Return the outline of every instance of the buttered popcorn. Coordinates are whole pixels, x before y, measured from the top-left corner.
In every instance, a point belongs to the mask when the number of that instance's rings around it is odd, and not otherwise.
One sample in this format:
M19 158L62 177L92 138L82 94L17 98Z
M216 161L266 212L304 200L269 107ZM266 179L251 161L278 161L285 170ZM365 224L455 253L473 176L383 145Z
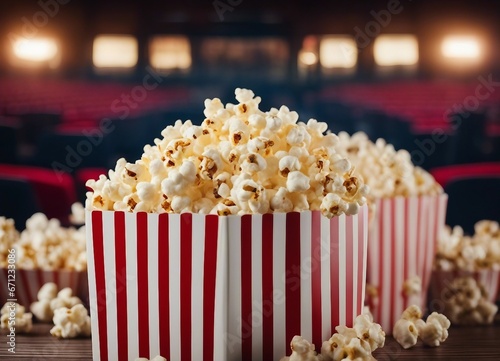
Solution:
M55 310L53 318L54 326L49 332L54 336L60 338L73 338L81 336L85 337L89 337L91 333L91 324L87 309L81 304L77 304L70 308L62 307Z
M14 220L4 217L0 217L0 267L7 268L9 263L8 263L10 251L19 238L19 232L15 228Z
M58 292L57 285L54 283L50 282L43 285L40 289L37 295L37 300L30 305L30 310L40 322L50 322L54 316L54 312L59 308L64 307L70 308L78 304L83 304L79 297L73 295L71 288L64 288Z
M475 223L475 232L473 236L466 236L460 226L456 226L452 229L447 226L442 230L438 241L437 251L435 261L435 268L446 271L457 270L472 272L484 269L493 269L500 270L500 231L498 222L486 220Z
M179 213L183 212L210 213L221 215L319 210L327 217L357 213L360 206L364 204L368 189L363 183L348 160L337 153L334 147L339 140L335 134L324 134L328 126L311 118L307 123L297 121L300 115L284 106L264 112L259 109L260 97L256 97L251 90L237 88L235 92L238 104L223 104L218 98L205 100L204 121L198 126L189 121L178 121L161 132L163 139L154 139L154 145L146 145L141 159L131 164L124 159L118 160L115 169L95 180L89 180L86 185L94 191L87 194L86 209L140 212Z
M351 136L344 132L339 132L339 141L335 146L336 150L344 157L348 157L359 172L365 182L370 188L370 198L374 199L401 196L405 197L427 195L437 195L443 192L441 187L428 172L419 167L413 165L410 153L405 150L395 150L391 144L387 144L384 139L378 139L375 143L369 140L367 135L362 132L355 133Z

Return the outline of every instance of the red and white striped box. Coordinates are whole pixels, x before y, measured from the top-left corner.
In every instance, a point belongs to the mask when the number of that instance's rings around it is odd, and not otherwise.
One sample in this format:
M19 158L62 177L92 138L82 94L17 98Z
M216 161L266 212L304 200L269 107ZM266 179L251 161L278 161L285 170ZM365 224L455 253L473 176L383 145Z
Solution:
M482 270L474 272L471 272L459 270L448 271L438 270L433 270L430 285L430 290L429 309L442 312L444 307L444 301L446 301L447 294L446 290L453 281L454 279L462 277L471 277L473 278L484 287L488 294L489 301L495 303L499 288L500 274L500 270Z
M371 297L368 301L375 321L379 323L387 334L391 334L393 326L407 307L415 303L425 310L427 295L439 233L445 222L447 194L437 196L399 197L377 200L374 220L370 223L369 236L367 281L376 291L376 297ZM422 285L422 291L419 295L406 296L403 291L405 281L416 276L420 278Z
M6 287L0 287L0 299L3 302L8 299L16 298L18 303L29 309L30 305L37 300L37 295L40 288L47 282L53 282L57 285L59 290L68 287L73 290L73 294L77 296L86 304L88 304L88 289L87 272L66 270L18 269L15 270L15 278L14 282L15 286L14 297L10 297L7 284L13 280L8 278L8 269L2 268L0 271L0 283Z
M294 335L300 335L312 341L319 350L323 341L329 339L337 325L352 325L354 318L362 312L366 274L368 207L363 207L358 215L334 217L330 220L322 216L318 211L297 213L257 215L229 218L229 308L227 337L228 357L229 361L246 360L270 361L279 359L290 352L289 344Z
M87 213L90 297L92 327L93 360L132 360L137 357L151 357L159 354L172 361L211 360L274 360L289 353L289 342L296 333L314 340L319 349L323 340L328 339L338 324L350 324L362 309L366 276L367 209L363 206L359 215L337 217L329 220L315 212L218 217L214 215L125 213L121 212L95 211Z

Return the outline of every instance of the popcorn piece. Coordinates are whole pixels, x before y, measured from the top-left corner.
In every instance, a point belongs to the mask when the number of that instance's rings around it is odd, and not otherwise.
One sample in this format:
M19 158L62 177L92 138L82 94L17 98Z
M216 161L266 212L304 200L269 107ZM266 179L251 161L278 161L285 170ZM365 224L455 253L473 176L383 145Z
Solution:
M290 347L292 351L292 355L288 357L284 357L279 361L319 361L316 353L314 350L314 345L300 336L295 335L290 343Z
M13 249L15 245L19 238L19 232L15 228L14 220L3 217L0 217L0 267L7 268L8 264L9 257L9 250Z
M238 104L224 104L218 99L206 99L205 104L204 119L199 127L190 121L176 121L174 125L167 126L161 133L163 139L155 139L154 144L145 146L143 156L134 163L129 163L124 159L118 159L114 170L96 180L91 180L86 183L93 191L87 194L86 208L93 209L138 212L166 212L173 213L190 212L215 213L220 215L315 210L321 210L326 217L356 214L365 202L368 189L354 170L353 165L333 148L339 138L332 134L324 134L327 125L311 119L306 123L298 121L299 115L285 106L273 108L266 112L259 109L260 99L251 90L237 88L235 94ZM322 204L325 195L329 199Z
M25 307L13 302L6 302L0 311L0 328L10 331L13 327L15 329L15 333L29 333L32 328L32 313L25 313Z
M448 336L448 329L451 324L449 320L443 315L436 312L433 312L427 319L425 324L422 324L419 328L419 336L425 344L432 347L436 347L446 340Z
M54 311L54 316L53 318L54 326L49 332L54 336L60 338L74 338L80 336L89 337L91 332L90 318L86 309L82 304L78 304L70 308L64 307L59 308Z
M417 343L418 335L418 330L414 322L401 318L396 323L393 328L393 336L398 343L405 349L412 347Z
M403 294L408 297L420 294L422 290L422 286L420 277L416 276L413 276L406 280L403 285Z
M72 294L71 288L65 288L58 292L57 291L57 286L53 283L47 283L42 286L37 295L38 301L33 302L30 307L31 311L40 322L50 322L54 315L55 310L64 307L70 308L78 304L82 303L80 299Z
M372 352L379 348L383 347L385 342L385 334L380 325L372 321L369 316L363 314L355 318L354 329L358 338L368 343Z
M85 222L85 210L84 206L80 203L76 202L71 205L71 209L70 222L74 225L83 225Z

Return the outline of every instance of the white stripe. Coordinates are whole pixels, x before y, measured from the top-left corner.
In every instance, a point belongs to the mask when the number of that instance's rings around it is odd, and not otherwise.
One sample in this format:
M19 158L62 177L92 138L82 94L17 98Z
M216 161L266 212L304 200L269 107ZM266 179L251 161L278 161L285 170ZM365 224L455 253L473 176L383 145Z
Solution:
M407 228L406 233L407 241L409 246L408 269L408 273L410 277L417 276L417 263L416 257L418 244L417 235L417 231L418 223L417 225L418 209L418 197L412 197L408 199L409 205L409 209L407 215Z
M424 271L424 277L425 283L423 283L423 290L427 291L429 282L430 274L432 270L432 266L434 258L434 247L437 239L435 230L436 226L437 218L438 214L437 213L438 209L436 207L436 197L427 197L429 206L428 207L428 222L427 227L428 231L427 242L427 249L425 263L426 261L426 268ZM423 292L421 296L421 307L424 307L425 305L426 292Z
M73 294L73 295L77 295L77 293L78 289L77 289L76 285L72 284L71 279L72 273L74 272L64 270L62 271L57 271L58 273L59 282L60 286L59 289L63 288L68 287L72 288ZM54 273L52 272L44 272L44 274L50 273L52 274ZM53 274L52 278L54 278Z
M180 214L169 214L169 276L170 326L170 359L175 360L180 360L181 358L180 320L180 240Z
M361 244L364 248L363 257L363 269L362 284L361 307L363 307L365 298L366 290L367 267L368 247L368 219L369 221L368 212L369 210L367 205L365 205L361 222L363 223L363 240Z
M206 216L204 215L192 214L192 282L191 286L192 296L191 315L192 313L191 330L191 344L192 360L203 360L203 347L200 347L200 343L203 339L203 309L204 311L203 305L204 297L203 293L204 277L204 271L205 231L205 226Z
M321 244L321 285L322 331L322 339L327 340L332 336L333 332L331 322L331 300L330 261L331 263L330 256L331 252L330 243L330 224L331 220L321 215L320 218L320 226L321 230L320 234Z
M241 330L241 321L242 317L241 304L241 223L241 217L228 217L228 235L229 261L228 284L229 298L231 301L228 306L228 328L227 343L229 360L241 358L242 335Z
M417 266L417 273L421 278L423 284L424 281L423 277L424 273L423 266L425 257L424 250L427 234L426 235L427 227L427 207L428 209L427 200L425 197L419 197L420 201L419 202L418 212L419 212L421 216L419 224L418 223L419 228L419 232L418 246L419 256Z
M125 212L126 251L126 265L127 295L127 306L128 340L128 353L129 359L133 359L138 358L139 354L138 347L138 333L133 331L138 329L138 282L144 280L138 280L137 275L137 222L136 218L137 214L133 213Z
M397 197L395 200L395 211L394 209L395 220L394 218L396 235L395 242L395 250L394 250L396 259L395 276L395 289L396 295L394 295L395 299L395 306L393 310L394 320L398 320L404 309L403 287L405 280L404 266L407 261L405 251L405 246L408 241L405 235L404 223L405 215L405 198L401 197Z
M393 302L393 297L391 294L391 277L392 263L394 260L390 257L391 253L391 238L392 232L393 210L391 207L390 200L385 199L381 201L384 203L384 212L382 222L384 236L382 240L383 250L384 256L383 275L382 275L384 287L382 291L382 296L379 301L380 305L379 307L382 307L381 322L380 322L383 328L386 332L392 329L392 325L390 325L390 319L391 309L394 307Z
M362 270L365 265L359 263L364 261L359 258L359 246L360 248L359 239L360 235L358 231L359 221L360 214L352 216L352 231L353 239L348 241L353 243L353 259L349 261L352 262L353 268L353 276L352 280L347 280L347 282L352 282L353 286L353 293L352 297L353 307L353 312L352 316L354 320L357 315L361 313L362 310L358 309L358 283L358 270ZM361 307L363 306L363 300L362 298ZM350 328L353 325L349 325Z
M285 287L286 273L286 264L285 260L286 254L286 214L278 213L273 215L274 224L273 225L273 277L274 293L273 297L274 303L274 308L273 312L274 318L273 322L274 332L274 351L273 355L274 359L279 360L288 351L284 345L291 340L286 340L286 291Z
M91 322L92 342L92 359L98 361L100 360L100 355L99 348L100 348L98 327L97 306L96 281L94 262L94 255L92 231L92 219L91 212L86 211L86 248L88 267L89 297Z
M380 264L379 253L380 246L379 231L381 223L381 216L380 212L381 206L381 200L377 198L375 205L375 215L370 224L369 223L370 230L368 237L368 244L367 248L369 260L367 275L366 274L367 281L371 286L376 288L379 292L380 280L380 276L379 268ZM371 311L375 317L377 314L376 310L381 306L379 301L378 304L375 308L371 310ZM379 294L377 298L380 301L381 294ZM381 320L375 319L376 322L380 322ZM368 296L371 298L373 296Z
M311 236L312 216L312 212L302 212L300 215L300 257L301 261L300 274L301 285L300 289L301 293L301 336L308 340L312 340L312 265L311 242L312 244Z
M160 354L159 339L159 290L158 249L159 236L158 234L159 214L147 214L148 226L148 289L149 323L150 345L150 355L156 355Z
M227 323L228 297L228 256L228 228L227 217L219 217L218 234L216 280L214 335L214 360L226 360L227 355L226 348Z
M251 230L252 234L251 245L251 251L252 255L251 259L252 275L252 284L251 288L252 296L252 317L252 328L252 360L257 361L262 360L263 330L262 291L262 215L252 215L252 226Z
M339 321L340 325L346 325L346 295L347 291L346 284L346 256L347 258L346 249L346 218L345 214L338 217L339 223L339 232L338 236L339 242L338 256L339 272ZM337 235L331 235L332 237L336 237Z
M103 212L103 227L104 261L105 279L107 330L108 351L111 358L118 354L117 341L117 332L118 327L117 320L116 279L115 254L115 239L114 216L114 212Z

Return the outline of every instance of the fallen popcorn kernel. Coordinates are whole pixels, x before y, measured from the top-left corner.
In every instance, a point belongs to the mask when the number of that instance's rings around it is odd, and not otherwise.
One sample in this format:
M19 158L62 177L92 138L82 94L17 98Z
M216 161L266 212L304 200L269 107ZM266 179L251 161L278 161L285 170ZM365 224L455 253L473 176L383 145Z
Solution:
M445 315L434 312L430 315L429 315L425 323L420 324L419 329L419 336L426 345L433 347L437 347L448 338L448 330L451 324Z
M167 359L161 356L158 355L153 358L154 359L148 360L150 359L139 357L141 358L136 358L135 361L167 361Z
M0 328L3 329L9 330L14 327L16 333L29 333L32 328L32 313L25 313L25 307L14 302L6 302L0 311Z
M417 343L418 335L418 330L414 322L401 318L396 323L393 328L393 336L396 341L405 349L412 347Z
M318 357L315 351L314 345L305 339L297 335L293 337L293 338L290 344L290 349L291 347L292 352L291 356L287 357L283 357L280 361L318 361Z
M49 332L54 336L60 338L74 338L80 336L88 337L91 333L91 329L90 318L86 309L82 304L78 304L70 308L64 307L59 308L54 311L54 316L53 318L54 326Z
M38 301L33 302L30 306L31 311L40 322L50 322L53 318L55 310L62 307L66 307L70 308L83 302L79 298L73 295L71 288L64 288L58 292L56 284L50 282L43 285L40 289L37 295Z
M383 347L385 342L385 333L382 328L379 324L375 323L370 319L370 315L362 314L355 319L353 328L355 331L358 338L368 343L372 352L379 348Z

